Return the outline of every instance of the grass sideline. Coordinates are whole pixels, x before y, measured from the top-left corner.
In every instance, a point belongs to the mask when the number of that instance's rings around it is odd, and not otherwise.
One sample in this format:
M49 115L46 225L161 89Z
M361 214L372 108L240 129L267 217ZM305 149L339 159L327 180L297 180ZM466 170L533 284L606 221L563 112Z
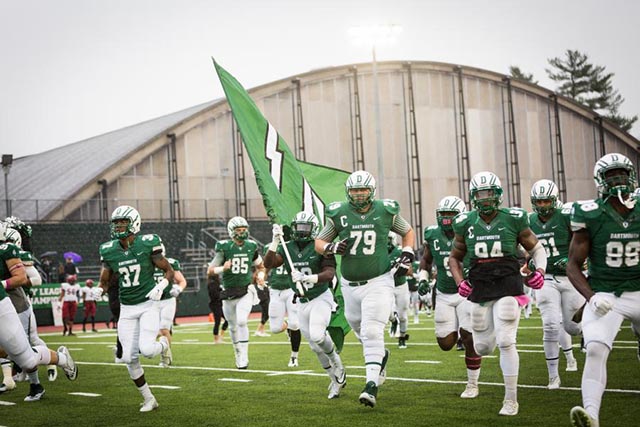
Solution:
M28 392L28 383L19 383L17 389L0 395L0 426L61 426L81 423L93 426L293 426L387 426L397 424L404 426L569 426L569 409L581 403L580 385L584 356L574 339L574 352L579 364L579 372L565 372L565 361L562 355L560 364L561 390L546 390L548 380L542 344L541 322L538 315L521 320L518 341L520 360L519 398L520 412L516 417L498 416L504 392L499 366L498 350L482 361L480 396L472 401L459 398L466 380L463 352L440 350L435 341L432 318L421 313L418 326L410 322L408 349L399 350L395 339L385 337L391 356L388 367L388 380L379 390L378 405L372 409L359 404L358 397L364 385L364 370L361 346L356 342L353 333L349 334L342 356L347 369L348 382L339 399L327 400L328 380L307 344L303 340L299 368L287 368L289 349L286 334L260 338L251 336L249 370L235 370L232 347L227 336L223 345L212 345L211 324L183 324L175 328L173 348L174 365L169 369L158 368L158 359L143 359L146 378L159 402L159 410L144 414L138 411L142 398L129 378L125 366L114 364L111 348L115 340L115 332L104 328L98 333L80 333L75 337L63 337L58 333L46 333L41 336L52 349L66 344L79 365L79 376L76 382L69 382L60 369L57 382L49 382L43 367L39 375L47 393L41 401L30 403L22 401ZM608 382L601 412L601 425L636 426L640 413L637 404L640 398L640 365L636 357L637 345L626 321L618 335L608 362ZM250 321L250 329L255 330L256 321Z

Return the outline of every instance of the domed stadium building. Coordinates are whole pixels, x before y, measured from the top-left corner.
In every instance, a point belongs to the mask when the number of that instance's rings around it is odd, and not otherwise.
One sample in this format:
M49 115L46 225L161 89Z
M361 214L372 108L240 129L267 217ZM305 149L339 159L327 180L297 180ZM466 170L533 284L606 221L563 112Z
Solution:
M504 189L504 204L530 209L529 193L532 183L545 177L557 182L563 202L596 197L592 174L595 161L607 152L620 152L637 164L639 141L592 111L545 88L490 71L444 63L391 61L378 63L375 72L371 64L355 64L316 70L263 85L248 91L261 111L284 139L298 159L349 171L365 168L378 179L378 196L399 200L403 215L416 229L421 244L423 228L435 222L435 209L441 197L456 194L468 202L467 187L472 174L486 169L499 175ZM143 231L156 232L169 242L168 253L194 265L194 274L204 275L202 267L216 239L226 236L225 221L235 215L245 216L252 226L252 234L260 240L270 239L267 217L250 162L226 100L219 99L155 119L38 154L14 159L8 177L8 200L0 208L34 225L34 252L71 250L73 242L86 244L88 263L98 265L97 242L108 240L108 217L115 207L125 204L138 208L143 221ZM0 181L0 194L5 198L5 183Z

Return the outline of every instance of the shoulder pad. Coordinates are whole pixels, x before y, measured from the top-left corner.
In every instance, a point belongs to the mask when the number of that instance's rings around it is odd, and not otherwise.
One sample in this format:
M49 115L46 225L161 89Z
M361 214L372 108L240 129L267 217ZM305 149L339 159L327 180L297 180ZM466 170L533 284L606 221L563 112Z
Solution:
M438 227L437 225L429 225L424 231L424 240L429 240L434 232Z
M572 207L572 214L582 217L587 218L595 218L599 216L602 212L602 207L598 200L581 200L574 203Z
M138 236L141 242L148 246L157 246L161 244L162 242L161 238L158 235L154 234L145 234Z
M181 266L179 261L177 259L171 258L167 258L168 262L170 263L172 267L175 271L179 271L181 270Z
M225 250L224 249L224 246L227 244L228 240L220 240L216 242L214 249L216 252Z
M382 199L378 201L382 204L382 205L386 212L390 213L392 215L397 215L400 211L400 207L399 203L395 200L389 199Z
M341 201L337 201L330 203L325 209L325 214L330 217L335 215L347 202Z
M100 255L107 251L114 247L114 246L117 242L117 240L112 240L101 244L99 248Z

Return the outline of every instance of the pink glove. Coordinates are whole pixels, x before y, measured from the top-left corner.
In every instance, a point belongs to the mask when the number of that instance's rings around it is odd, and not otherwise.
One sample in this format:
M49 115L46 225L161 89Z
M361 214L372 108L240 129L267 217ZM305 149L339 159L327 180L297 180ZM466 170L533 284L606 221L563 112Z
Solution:
M458 294L463 297L466 298L472 293L472 289L473 289L470 283L467 280L463 280L459 282L458 287Z
M531 288L537 290L542 288L544 283L544 275L538 271L535 271L525 279L526 284Z

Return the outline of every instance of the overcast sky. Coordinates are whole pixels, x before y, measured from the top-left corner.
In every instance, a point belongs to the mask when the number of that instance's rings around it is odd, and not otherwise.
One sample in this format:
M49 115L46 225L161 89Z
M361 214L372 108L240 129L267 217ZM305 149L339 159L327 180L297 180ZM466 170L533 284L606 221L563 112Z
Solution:
M637 82L640 58L638 53L640 2L625 0L445 1L251 0L218 1L205 0L0 0L0 53L0 152L20 157L45 151L206 102L224 96L210 60L211 55L247 88L319 68L372 60L370 49L350 43L348 29L353 26L379 23L400 25L403 30L394 45L377 48L378 60L417 60L446 62L476 67L507 74L509 65L518 65L550 90L556 87L546 77L547 58L562 56L567 49L578 49L615 74L614 85L626 99L621 112L627 115L640 114L640 86ZM640 127L637 123L631 134L640 137Z

